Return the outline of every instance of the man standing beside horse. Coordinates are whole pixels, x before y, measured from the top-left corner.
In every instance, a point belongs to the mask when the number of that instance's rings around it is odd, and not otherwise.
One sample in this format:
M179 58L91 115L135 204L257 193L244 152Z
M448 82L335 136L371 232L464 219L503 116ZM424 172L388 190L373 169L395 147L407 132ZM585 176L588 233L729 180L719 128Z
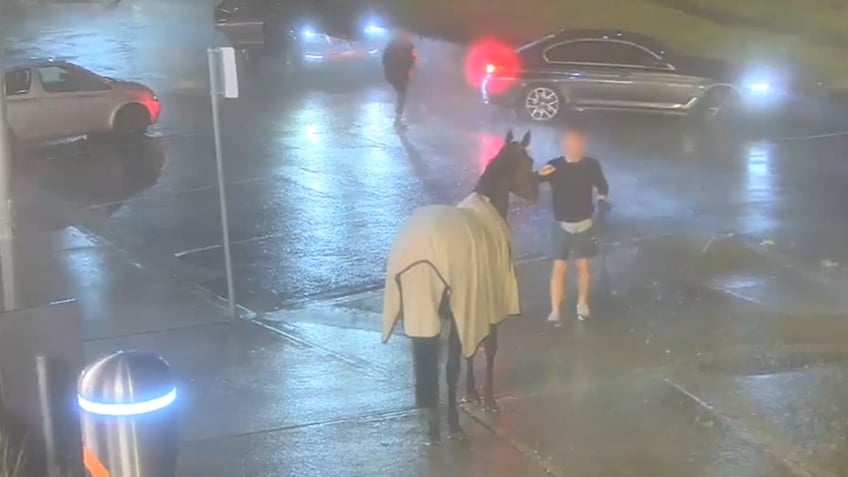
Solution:
M551 309L548 321L557 326L561 325L562 312L565 302L569 258L573 258L577 269L578 300L576 309L578 319L585 320L590 316L589 297L591 278L591 259L598 255L597 230L593 218L595 210L595 192L599 201L607 201L609 187L600 164L597 160L585 156L585 134L580 128L571 127L562 134L561 144L564 155L548 162L538 173L540 180L550 183L552 191L553 210L556 223L554 229L554 259L550 285Z

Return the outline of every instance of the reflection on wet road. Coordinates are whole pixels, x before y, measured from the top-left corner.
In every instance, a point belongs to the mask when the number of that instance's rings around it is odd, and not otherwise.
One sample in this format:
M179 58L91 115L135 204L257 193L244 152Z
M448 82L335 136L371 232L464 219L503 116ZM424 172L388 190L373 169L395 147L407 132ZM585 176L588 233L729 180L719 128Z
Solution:
M245 306L270 311L290 300L344 294L381 284L384 258L397 225L418 205L457 201L469 192L507 128L534 129L532 152L538 164L556 155L557 127L530 124L505 111L484 107L463 79L463 51L456 47L421 41L421 67L412 89L409 108L410 132L400 136L391 128L392 93L382 82L378 64L334 65L294 74L273 59L243 76L243 97L223 104L223 132L236 278ZM148 140L123 145L74 142L29 151L21 170L58 195L103 214L103 233L129 249L177 259L219 274L223 271L204 49L219 40L210 24L212 1L176 5L154 1L136 2L90 16L83 7L61 15L50 10L11 29L13 55L62 56L107 75L141 81L153 87L163 100L163 117ZM845 257L842 237L848 232L848 220L843 205L848 197L845 135L806 141L754 141L699 129L685 119L595 114L586 118L591 126L592 153L606 165L615 206L610 233L616 239L684 230L731 231L773 241L810 261ZM511 217L520 257L547 255L549 220L544 194L538 207L516 204ZM203 285L220 294L224 281L215 278Z

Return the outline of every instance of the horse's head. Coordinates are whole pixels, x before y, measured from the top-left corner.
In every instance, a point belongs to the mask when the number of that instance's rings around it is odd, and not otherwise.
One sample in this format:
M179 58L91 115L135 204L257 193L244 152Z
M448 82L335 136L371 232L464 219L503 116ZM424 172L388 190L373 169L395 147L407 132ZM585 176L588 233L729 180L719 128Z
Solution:
M531 131L526 132L520 141L516 141L511 130L506 135L504 145L492 161L488 165L481 178L478 190L486 195L492 200L505 208L505 204L499 204L507 199L510 192L534 204L538 198L538 181L533 169L533 160L526 151L531 139ZM506 214L504 209L501 213Z

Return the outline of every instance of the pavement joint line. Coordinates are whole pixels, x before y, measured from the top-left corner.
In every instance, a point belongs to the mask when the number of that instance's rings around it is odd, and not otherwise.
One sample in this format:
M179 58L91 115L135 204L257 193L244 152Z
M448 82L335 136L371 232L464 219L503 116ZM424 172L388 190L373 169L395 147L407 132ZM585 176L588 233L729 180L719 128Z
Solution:
M176 326L164 329L132 332L114 336L99 337L87 339L83 339L83 344L104 342L122 339L150 335L156 335L165 333L169 333L177 331L183 331L196 328L208 327L233 324L229 321L223 320L201 323L193 323Z
M519 453L529 460L533 461L549 474L558 477L566 477L564 470L555 464L547 460L536 450L500 429L489 421L478 409L471 410L466 406L461 406L461 409L474 421L505 442Z
M86 207L89 211L121 204L135 203L144 201L161 200L169 198L174 198L183 195L213 190L217 190L218 186L214 184L192 188L168 192L160 196L143 195L129 198L124 200L93 204ZM257 182L268 181L278 179L287 182L297 184L296 182L279 176L274 176L270 177L267 176L263 177L256 177L233 180L226 182L226 186L235 185L243 185Z
M808 462L798 460L793 457L797 449L792 444L776 442L769 433L761 429L750 430L734 419L720 412L717 408L696 395L681 384L668 377L661 378L667 384L709 412L745 440L761 449L782 463L795 475L799 477L838 477L837 475L824 469L817 468Z
M259 320L253 319L250 322L286 340L317 351L346 364L368 376L383 381L388 381L392 371L381 366L359 358L343 354L306 339L298 337L282 329Z
M340 418L314 421L303 423L287 425L266 429L222 436L208 437L204 437L196 439L188 439L180 441L183 443L195 444L208 442L223 441L240 438L270 433L281 432L350 423L363 423L396 419L412 416L420 411L412 406L406 406L395 410L391 410L374 412Z
M93 242L109 247L119 254L123 255L130 265L165 279L171 280L193 295L201 295L203 301L222 311L227 311L227 299L205 288L195 281L181 276L177 273L166 274L162 272L160 268L155 266L147 266L132 258L130 251L104 235L94 231L88 220L82 221L73 227ZM251 320L255 318L258 314L248 308L236 303L236 308L241 311L242 318ZM229 320L221 319L222 324Z
M384 289L384 279L370 284L364 284L353 289L349 287L343 288L336 292L332 291L324 292L298 297L292 297L281 302L282 309L271 313L284 312L298 306L320 306L324 305L331 306L335 306L344 305L358 299L366 298L371 294ZM541 262L548 261L552 257L545 255L530 255L516 260L516 266ZM371 312L378 315L381 313L373 312Z
M843 131L799 136L792 136L769 138L765 139L765 141L769 142L781 142L800 141L804 141L837 137L844 136L848 135L848 130Z

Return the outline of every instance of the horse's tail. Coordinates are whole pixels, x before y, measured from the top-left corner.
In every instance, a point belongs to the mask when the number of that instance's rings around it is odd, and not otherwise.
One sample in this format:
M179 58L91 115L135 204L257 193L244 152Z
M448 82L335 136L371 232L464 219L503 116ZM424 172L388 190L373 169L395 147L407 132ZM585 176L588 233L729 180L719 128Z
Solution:
M438 403L439 390L438 381L439 374L438 369L440 340L439 336L427 338L412 338L413 346L413 359L415 379L415 400L417 408L427 408L432 409L436 407Z

